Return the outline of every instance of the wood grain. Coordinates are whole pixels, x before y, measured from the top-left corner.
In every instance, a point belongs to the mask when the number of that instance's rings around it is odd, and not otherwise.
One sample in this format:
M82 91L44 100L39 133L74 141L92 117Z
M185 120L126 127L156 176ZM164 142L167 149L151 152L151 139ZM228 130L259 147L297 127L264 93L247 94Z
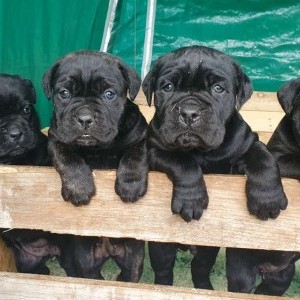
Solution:
M2 239L0 237L0 271L12 272L16 272L17 271L16 269L14 257L12 250L8 248Z
M189 288L152 285L93 280L74 278L58 277L38 275L20 274L4 273L0 273L0 285L1 299L17 300L22 299L38 300L43 299L99 299L122 300L126 299L141 300L153 299L158 300L172 299L173 300L216 299L231 300L241 299L272 300L270 299L278 300L284 298L278 297L273 297L256 295L203 290Z
M285 190L289 199L289 207L276 220L262 221L253 216L249 215L246 205L244 176L233 176L209 175L205 176L210 199L209 207L204 213L200 221L185 222L177 215L171 214L170 205L172 185L165 175L160 173L149 173L149 185L147 194L135 204L123 203L114 192L115 171L94 171L97 190L97 194L88 206L74 207L71 203L62 201L60 193L61 184L59 176L53 168L47 167L1 167L0 171L2 184L0 192L0 227L13 228L43 229L58 233L66 233L91 236L130 237L146 240L215 246L283 250L300 250L300 229L299 214L300 208L299 193L300 187L298 181L285 179L284 184Z

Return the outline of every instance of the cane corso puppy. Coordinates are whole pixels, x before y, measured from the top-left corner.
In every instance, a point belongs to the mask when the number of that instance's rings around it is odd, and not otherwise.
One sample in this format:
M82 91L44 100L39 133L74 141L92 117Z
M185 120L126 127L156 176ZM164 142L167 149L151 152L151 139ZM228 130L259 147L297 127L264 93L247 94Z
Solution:
M49 160L47 150L47 137L41 133L39 119L34 107L36 100L36 95L34 87L31 81L16 75L1 74L0 77L0 164L30 165L49 165Z
M138 93L140 85L140 80L136 72L119 59L106 53L89 51L79 51L64 57L57 62L43 75L43 87L47 97L53 99L54 111L49 132L49 152L55 167L60 175L62 182L62 196L64 200L70 201L75 205L88 204L91 198L97 191L93 180L92 169L98 169L117 168L117 177L115 187L116 192L124 202L134 202L146 193L148 167L145 141L147 124L145 119L139 111L138 106L132 102Z
M62 183L62 196L64 200L71 201L75 206L88 204L91 198L97 191L93 180L92 169L102 169L117 168L117 178L115 184L115 191L124 202L134 202L146 193L148 167L146 141L147 124L137 105L132 102L135 98L140 88L140 79L136 72L117 57L106 53L91 51L78 51L61 58L43 75L43 86L46 96L53 101L54 111L49 132L49 152L55 167L60 175ZM125 270L120 277L125 281L135 281L136 261L143 261L138 257L132 258L131 253L144 253L144 243L130 243L120 239L117 243L123 243L124 248L132 246L139 248L131 251L123 251L123 257L117 259L118 264L124 263L123 267L129 270L126 274ZM74 255L79 261L83 261L83 257L89 257L91 248L98 247L99 242L97 239L87 242L83 237L81 246L77 239L74 243ZM86 272L79 272L73 276L84 277ZM114 239L109 239L107 243L116 244ZM100 250L94 258L99 260ZM104 250L103 260L106 254ZM98 275L88 275L97 277Z
M252 93L252 86L249 79L235 62L225 54L216 50L201 46L191 46L176 50L159 58L145 78L143 84L143 89L149 105L154 101L156 112L149 126L149 157L150 169L166 173L173 183L173 193L171 207L173 213L178 214L186 221L198 220L208 205L208 197L203 177L203 173L231 173L247 175L246 187L247 203L249 211L260 219L276 218L287 205L287 199L284 193L277 165L274 158L239 114L239 109L250 97ZM152 263L155 273L155 283L172 284L173 277L172 268L175 257L176 251L169 249L176 246L154 243L150 243L149 249ZM208 277L196 278L197 274L203 273L195 262L192 266L194 285L198 287L211 287ZM209 257L208 265L213 264L217 252L215 248L205 247L200 251L204 257Z
M252 250L246 249L242 250L232 249L227 249L227 253L232 253L227 261L228 267L227 266L228 287L230 291L243 292L251 292L254 287L256 278L258 274L262 274L262 282L255 291L255 293L281 296L288 288L291 282L295 272L295 262L300 256L298 252L266 251ZM267 146L269 150L274 156L278 163L281 175L284 177L292 178L300 180L300 84L300 77L283 85L280 89L277 94L279 102L285 113L285 115L274 132Z
M34 87L31 81L20 76L15 75L1 74L0 77L0 163L14 165L31 165L42 166L49 165L50 161L48 156L47 145L47 137L41 133L39 120L34 105L36 102L36 95ZM17 269L20 272L44 274L48 274L49 270L45 265L46 260L50 257L58 254L58 249L51 244L51 238L49 234L41 231L17 229L13 230L3 230L2 236L6 242L12 249L14 253Z

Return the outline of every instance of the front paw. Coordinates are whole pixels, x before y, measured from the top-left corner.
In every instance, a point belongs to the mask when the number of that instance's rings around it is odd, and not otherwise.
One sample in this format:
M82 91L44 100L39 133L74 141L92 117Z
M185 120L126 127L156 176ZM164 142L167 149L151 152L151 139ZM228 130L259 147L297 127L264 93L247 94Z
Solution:
M279 215L281 210L286 209L288 202L287 198L283 190L280 188L269 189L269 191L260 191L254 188L248 189L247 190L247 203L250 214L256 215L259 219L263 220L267 220L269 218L276 219Z
M199 184L195 186L184 187L180 186L174 186L173 191L172 203L171 207L173 214L180 214L183 219L187 222L191 221L192 219L199 220L203 214L203 210L208 207L208 196L207 191L205 186L200 186Z
M61 193L64 200L66 201L70 201L73 205L77 206L81 205L85 205L89 203L92 196L94 196L96 192L96 190L93 179L91 173L90 176L87 176L71 177L66 180L63 180L62 185Z
M116 179L115 186L115 190L116 194L120 197L123 202L134 202L136 201L143 196L144 196L147 190L147 175L138 174L136 173L129 174L121 173L123 174L118 174Z

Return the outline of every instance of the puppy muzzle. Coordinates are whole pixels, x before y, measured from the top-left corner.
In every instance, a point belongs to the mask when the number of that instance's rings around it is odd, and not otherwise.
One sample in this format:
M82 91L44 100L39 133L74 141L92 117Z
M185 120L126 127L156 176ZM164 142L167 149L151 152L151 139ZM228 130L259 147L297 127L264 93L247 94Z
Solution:
M86 106L82 106L84 107L79 107L74 113L75 124L81 129L86 131L87 130L91 128L94 124L95 118L95 112L90 108Z

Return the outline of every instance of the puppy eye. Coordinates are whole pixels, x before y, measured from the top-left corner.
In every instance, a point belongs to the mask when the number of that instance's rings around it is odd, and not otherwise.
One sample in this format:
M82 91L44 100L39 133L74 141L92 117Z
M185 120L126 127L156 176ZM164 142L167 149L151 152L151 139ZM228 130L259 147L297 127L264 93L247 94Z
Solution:
M26 114L30 114L31 112L31 107L28 105L23 108L23 113Z
M63 100L67 100L71 98L71 93L67 90L65 89L63 90L58 93L60 98Z
M225 89L219 85L214 85L216 86L212 86L214 87L212 88L214 92L218 93L222 93Z
M171 83L166 84L164 87L163 85L163 90L166 92L171 92L173 89L173 84Z
M105 97L107 100L111 100L115 99L116 95L115 93L109 90L110 91L107 91L104 93Z

